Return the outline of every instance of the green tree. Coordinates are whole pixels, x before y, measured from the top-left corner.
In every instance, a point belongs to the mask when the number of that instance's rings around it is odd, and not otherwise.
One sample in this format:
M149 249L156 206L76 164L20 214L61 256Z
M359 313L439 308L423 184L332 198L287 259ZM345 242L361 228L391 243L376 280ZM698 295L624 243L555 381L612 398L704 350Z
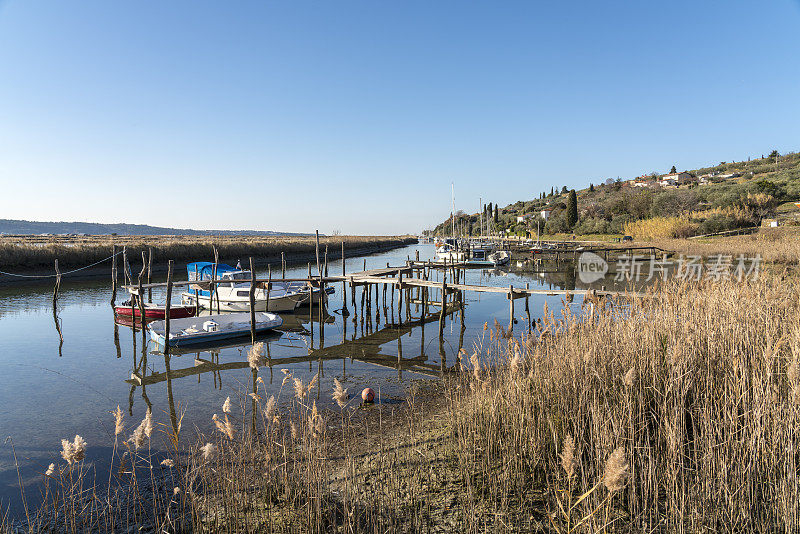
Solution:
M551 191L549 196L552 197L554 194L554 189L555 188L551 187Z
M773 150L769 155L768 157L771 159L772 159L776 158L780 156L779 152L777 150Z
M673 174L677 172L676 166L674 165L673 165L670 170L670 173Z
M564 187L563 185L561 192L562 194L566 194L568 191L568 189L566 185Z
M496 224L498 224L499 220L499 211L497 206L495 204L493 217L495 225Z
M566 216L567 220L567 226L571 229L574 227L578 220L578 215L577 196L574 189L569 192L569 195L567 205L567 212Z
M590 183L589 190L590 192L594 192L594 187L593 183Z

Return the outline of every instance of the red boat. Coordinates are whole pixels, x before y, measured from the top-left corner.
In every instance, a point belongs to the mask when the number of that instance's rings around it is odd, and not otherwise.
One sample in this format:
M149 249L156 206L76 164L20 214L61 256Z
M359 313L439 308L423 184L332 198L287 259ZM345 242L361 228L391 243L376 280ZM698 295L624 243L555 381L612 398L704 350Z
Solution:
M153 319L165 319L166 309L165 305L160 305L149 303L144 303L144 314L146 320ZM196 314L196 307L192 305L178 305L170 307L170 319L191 317ZM140 319L140 309L135 303L133 306L124 304L115 306L115 314L128 317L132 316L136 319Z

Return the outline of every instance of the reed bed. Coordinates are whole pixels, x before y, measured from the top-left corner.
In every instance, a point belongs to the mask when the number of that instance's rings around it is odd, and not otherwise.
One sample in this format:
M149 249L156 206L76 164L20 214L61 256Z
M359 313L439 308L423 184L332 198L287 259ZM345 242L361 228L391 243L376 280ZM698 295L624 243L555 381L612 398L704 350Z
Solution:
M589 297L580 312L546 310L532 333L518 323L510 333L499 325L485 325L482 338L471 351L463 351L432 397L409 396L407 407L391 417L381 404L362 410L338 380L333 391L319 392L316 380L304 384L286 371L280 395L267 399L258 377L264 362L259 345L250 353L254 390L226 403L213 418L217 430L186 451L176 446L167 459L175 478L136 501L120 501L120 507L72 507L75 479L51 489L50 509L30 514L35 517L59 517L66 532L143 524L154 531L243 532L400 532L423 531L496 532L535 531L560 532L795 532L800 530L800 490L798 456L800 433L800 282L765 275L752 282L667 283L644 296L605 300ZM159 461L138 453L147 447L132 437L123 448L141 469L122 469L126 489L135 486L134 475L146 480ZM320 394L332 397L339 408L318 411L315 398ZM55 466L60 473L82 472L80 459Z
M736 257L740 254L750 257L760 255L763 260L768 263L796 266L800 263L800 228L794 227L762 228L756 233L748 235L731 236L702 239L657 239L647 243L681 254L702 256L707 257L720 254Z
M14 268L51 268L57 258L61 267L81 267L108 258L112 253L112 246L126 247L130 261L135 262L142 252L152 248L154 262L161 264L168 260L185 261L206 258L213 262L212 248L216 247L223 262L251 256L261 258L279 258L282 251L289 257L301 255L310 257L315 251L315 236L263 237L150 236L111 236L79 237L59 239L49 238L44 242L40 236L28 237L0 237L0 265L3 269ZM339 257L342 242L349 253L368 252L416 243L416 238L409 236L320 236L320 244L323 249L327 246L334 258Z

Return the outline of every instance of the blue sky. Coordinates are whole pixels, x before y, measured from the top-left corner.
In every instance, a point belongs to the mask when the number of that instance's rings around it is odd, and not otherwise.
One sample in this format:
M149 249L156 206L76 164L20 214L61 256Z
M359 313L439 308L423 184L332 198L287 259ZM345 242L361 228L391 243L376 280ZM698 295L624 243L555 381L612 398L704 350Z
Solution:
M776 148L782 152L800 150L800 3L793 1L551 2L346 1L324 2L86 1L0 0L0 218L139 223L178 227L332 232L371 234L417 232L449 215L451 181L455 183L457 208L476 212L480 199L504 204L533 197L557 184L579 188L605 179L748 158Z

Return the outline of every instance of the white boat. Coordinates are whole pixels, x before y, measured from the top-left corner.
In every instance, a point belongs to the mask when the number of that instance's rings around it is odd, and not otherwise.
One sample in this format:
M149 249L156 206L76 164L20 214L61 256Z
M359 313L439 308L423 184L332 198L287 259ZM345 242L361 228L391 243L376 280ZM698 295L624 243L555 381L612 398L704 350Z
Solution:
M271 284L273 289L277 288L297 292L300 296L298 303L299 306L303 306L311 304L317 304L319 301L320 293L320 289L316 286L309 292L309 285L304 282L275 282ZM322 294L323 304L327 303L328 295L332 294L335 292L334 288L329 286L325 288L324 294Z
M224 264L217 264L217 282L212 295L208 282L212 278L213 264L206 262L195 262L187 266L190 281L199 282L181 295L183 304L197 305L201 308L232 312L241 312L250 311L250 301L251 275L250 271L237 270ZM288 312L295 310L304 299L308 300L308 291L302 292L292 287L273 283L269 292L269 298L267 302L267 291L264 284L257 284L254 294L255 311Z
M509 263L511 259L511 252L503 250L498 250L488 256L488 260L496 266L500 266L505 265Z
M169 347L179 347L251 335L251 313L219 314L170 320ZM255 329L257 334L262 333L280 327L283 323L282 317L272 313L256 312L255 317ZM165 347L165 321L154 321L148 327L152 341Z
M455 262L462 262L467 258L467 253L459 250L449 243L445 243L436 250L437 257L440 261Z

